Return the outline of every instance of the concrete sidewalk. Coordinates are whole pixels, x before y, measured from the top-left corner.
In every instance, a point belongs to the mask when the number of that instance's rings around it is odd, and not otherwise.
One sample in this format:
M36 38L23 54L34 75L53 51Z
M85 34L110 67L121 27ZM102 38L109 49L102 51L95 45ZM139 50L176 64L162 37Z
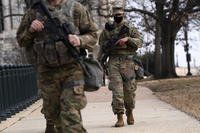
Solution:
M136 108L134 111L135 121L135 125L130 125L132 126L126 124L125 127L119 128L114 128L113 126L116 121L116 116L113 115L112 110L110 105L111 97L111 92L106 89L108 88L103 88L97 92L93 93L87 93L88 100L88 104L86 108L82 112L83 118L83 122L85 127L89 133L170 133L200 133L200 122L191 117L184 113L177 110L171 106L161 101L155 97L149 89L142 87L138 87L136 100ZM44 133L45 126L45 122L43 117L40 112L41 108L41 100L30 107L16 115L12 118L0 124L0 131L3 133ZM125 121L127 119L124 117Z

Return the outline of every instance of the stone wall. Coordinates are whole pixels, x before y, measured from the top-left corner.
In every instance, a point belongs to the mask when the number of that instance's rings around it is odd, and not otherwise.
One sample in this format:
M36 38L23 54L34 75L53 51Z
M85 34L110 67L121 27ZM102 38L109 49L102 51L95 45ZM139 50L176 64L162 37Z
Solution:
M26 63L26 57L25 59L23 52L24 54L23 49L19 48L19 47L16 41L15 37L10 38L8 37L7 37L2 40L1 38L0 45L0 58L1 56L0 63L1 65L6 64L22 64Z
M16 42L16 31L20 22L22 14L23 14L25 5L22 3L20 3L20 0L2 0L3 7L4 25L4 29L2 33L0 33L0 64L19 64L24 63L24 59L22 49L19 48ZM12 18L11 15L11 14L13 14Z

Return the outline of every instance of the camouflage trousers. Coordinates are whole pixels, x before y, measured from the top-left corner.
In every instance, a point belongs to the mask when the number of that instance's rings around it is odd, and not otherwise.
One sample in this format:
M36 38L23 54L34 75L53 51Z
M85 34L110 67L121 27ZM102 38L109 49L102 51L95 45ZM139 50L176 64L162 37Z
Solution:
M56 68L38 67L39 85L40 90L41 88L41 94L43 101L43 105L42 112L44 115L47 122L54 125L58 132L59 133L85 133L87 132L84 128L82 124L82 120L80 111L86 106L87 102L84 92L84 87L82 82L83 80L83 72L79 64L74 63L67 66L59 67Z
M135 66L133 61L132 60L128 60L121 57L110 57L108 64L108 76L110 81L109 84L108 88L112 91L112 109L114 114L123 113L124 113L125 108L127 110L134 109L135 107L135 93L136 89L135 74Z

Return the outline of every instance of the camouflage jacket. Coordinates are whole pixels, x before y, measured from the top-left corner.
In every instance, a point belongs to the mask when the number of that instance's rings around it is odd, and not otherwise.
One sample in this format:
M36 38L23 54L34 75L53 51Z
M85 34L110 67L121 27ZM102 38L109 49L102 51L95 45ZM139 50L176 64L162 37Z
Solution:
M115 50L110 54L113 55L133 55L136 50L141 47L143 42L141 38L140 34L136 28L132 25L129 23L125 21L124 21L119 24L118 24L114 22L113 24L114 28L113 30L109 30L105 29L101 32L99 40L100 50L98 56L99 60L103 54L103 47L105 47L106 41L107 41L115 35L118 34L121 29L124 25L128 27L128 29L129 29L127 33L122 36L125 37L129 37L128 42L127 44L122 46L117 44ZM121 39L120 37L119 39Z
M21 22L17 32L17 39L20 46L26 48L27 57L31 63L36 63L37 65L41 65L58 66L72 62L74 59L70 56L66 46L61 42L52 42L50 37L47 35L50 33L45 32L45 30L41 31L43 32L37 32L31 33L29 30L32 21L36 19L36 14L37 14L36 10L32 9L29 9L24 15ZM97 40L97 27L96 25L91 18L88 11L79 3L73 0L63 0L59 7L53 7L46 3L53 18L55 18L59 19L61 23L64 23L65 21L69 21L75 25L76 29L76 33L80 39L81 43L80 49L81 48L92 49L92 46L96 44Z

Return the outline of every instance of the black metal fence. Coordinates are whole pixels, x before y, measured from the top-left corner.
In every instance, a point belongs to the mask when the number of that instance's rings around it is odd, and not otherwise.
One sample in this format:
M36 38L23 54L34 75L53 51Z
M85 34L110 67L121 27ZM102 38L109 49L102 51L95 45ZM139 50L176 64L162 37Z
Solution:
M37 85L36 72L33 66L31 65L3 65L5 66L0 66L0 122L24 109L30 105L37 100L38 100L38 92Z

